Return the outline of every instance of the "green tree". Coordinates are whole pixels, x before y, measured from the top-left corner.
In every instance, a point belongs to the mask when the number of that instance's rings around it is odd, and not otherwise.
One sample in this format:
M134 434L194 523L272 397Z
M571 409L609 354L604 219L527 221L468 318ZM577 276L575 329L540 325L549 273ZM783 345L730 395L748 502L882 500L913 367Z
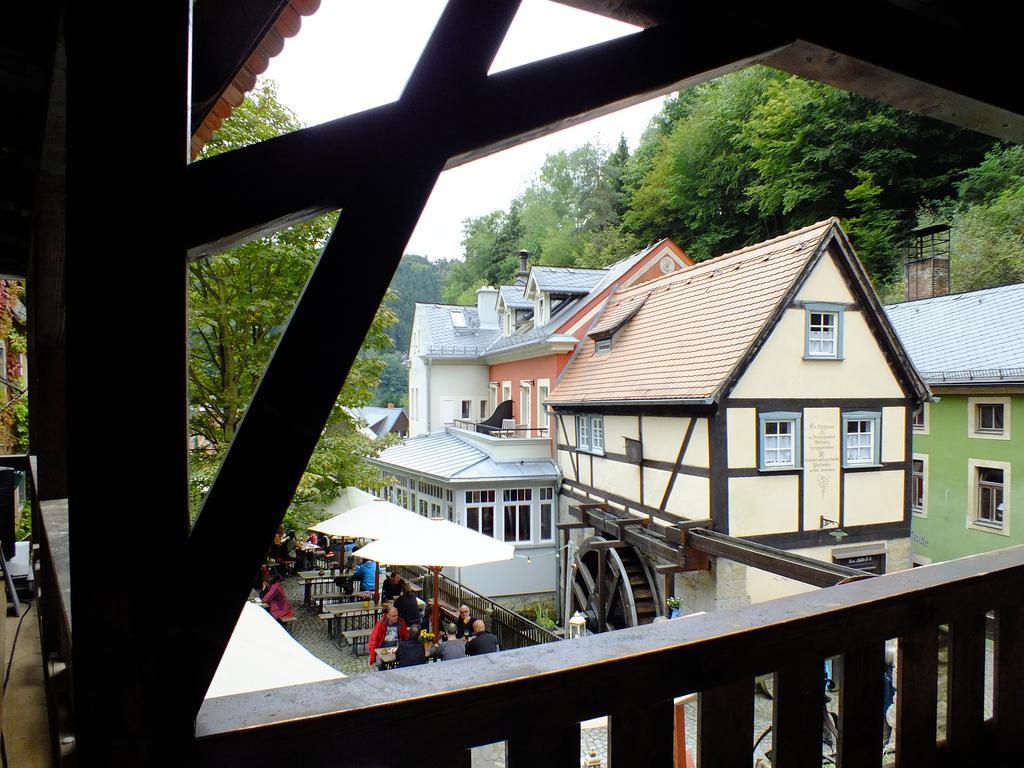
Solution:
M190 423L192 435L192 502L195 511L234 436L293 307L330 232L335 216L329 215L189 264L190 339L189 343ZM393 345L387 333L396 316L385 304L378 312L298 488L290 516L316 515L316 508L332 498L340 487L353 484L372 486L377 480L362 459L379 451L379 445L360 434L350 409L370 403L384 365L379 354ZM295 115L277 101L275 86L268 82L249 94L204 149L203 158L301 127Z

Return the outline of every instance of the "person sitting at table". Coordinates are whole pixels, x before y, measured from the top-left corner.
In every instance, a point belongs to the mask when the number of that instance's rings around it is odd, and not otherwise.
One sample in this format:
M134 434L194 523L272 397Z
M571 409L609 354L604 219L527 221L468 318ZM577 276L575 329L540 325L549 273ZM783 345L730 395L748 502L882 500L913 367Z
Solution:
M371 666L377 665L378 669L382 668L383 662L377 663L377 650L381 648L396 648L401 640L407 640L410 636L405 622L399 617L397 609L390 607L385 615L374 627L368 641L369 659L367 663Z
M453 623L447 623L445 627L446 639L436 646L431 651L431 657L440 659L445 661L458 658L462 658L466 656L466 643L457 637L457 626Z
M392 570L383 584L381 594L383 600L391 600L403 594L403 588L406 583L397 570Z
M280 622L283 618L294 617L294 612L280 582L280 577L275 573L270 573L264 583L264 588L260 595L263 602L267 604L270 614Z
M310 534L306 541L307 546L316 548L320 548L319 540L318 535L315 531L310 530L309 533Z
M353 574L353 579L360 582L360 589L363 591L374 591L376 584L376 570L377 566L375 562L371 560L363 560L361 564L356 568Z
M422 618L417 599L412 589L411 583L405 582L403 586L403 593L393 601L394 607L398 610L401 617L409 626L415 623L422 624Z
M466 646L466 651L469 656L481 655L496 652L500 650L497 642L496 636L486 630L486 626L483 620L479 619L474 621L473 630L474 637Z
M423 646L423 642L419 639L420 627L418 623L409 624L409 638L399 642L396 652L397 668L408 667L427 663L426 656Z
M467 642L472 637L475 618L471 616L469 605L462 604L459 609L459 614L456 621L457 637Z

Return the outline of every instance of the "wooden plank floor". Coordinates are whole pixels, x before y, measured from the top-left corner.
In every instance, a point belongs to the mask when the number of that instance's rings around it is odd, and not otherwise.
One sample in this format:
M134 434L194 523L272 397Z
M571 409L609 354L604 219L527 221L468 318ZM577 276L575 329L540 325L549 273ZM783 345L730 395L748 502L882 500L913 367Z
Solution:
M18 638L5 697L3 731L9 765L21 768L48 768L52 765L49 740L49 729L43 681L43 674L37 618L34 607L24 618ZM5 660L9 658L18 618L4 616L4 636L6 641L3 651Z

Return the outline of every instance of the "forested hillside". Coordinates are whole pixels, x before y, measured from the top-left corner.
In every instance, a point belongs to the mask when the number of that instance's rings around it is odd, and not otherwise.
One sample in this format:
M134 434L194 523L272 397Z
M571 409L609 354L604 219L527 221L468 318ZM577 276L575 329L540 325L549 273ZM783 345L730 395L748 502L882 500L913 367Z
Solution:
M953 291L1024 281L1024 149L924 117L907 113L843 91L763 67L752 67L669 97L636 148L587 145L549 155L531 183L504 209L464 221L463 261L430 264L420 257L406 256L392 286L400 298L394 308L400 319L393 329L397 348L407 349L413 301L441 301L473 305L478 286L511 282L518 268L516 250L528 249L535 264L604 267L665 236L671 237L698 261L834 216L840 217L878 291L886 301L899 301L903 296L900 246L914 227L940 221L952 224Z

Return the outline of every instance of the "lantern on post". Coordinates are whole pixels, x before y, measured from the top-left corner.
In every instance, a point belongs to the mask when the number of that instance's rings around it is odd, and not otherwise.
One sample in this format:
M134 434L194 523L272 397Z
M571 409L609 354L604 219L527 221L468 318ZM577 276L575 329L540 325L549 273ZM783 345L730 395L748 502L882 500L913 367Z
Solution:
M586 630L586 616L582 613L577 611L568 622L568 639L582 638L585 634Z

